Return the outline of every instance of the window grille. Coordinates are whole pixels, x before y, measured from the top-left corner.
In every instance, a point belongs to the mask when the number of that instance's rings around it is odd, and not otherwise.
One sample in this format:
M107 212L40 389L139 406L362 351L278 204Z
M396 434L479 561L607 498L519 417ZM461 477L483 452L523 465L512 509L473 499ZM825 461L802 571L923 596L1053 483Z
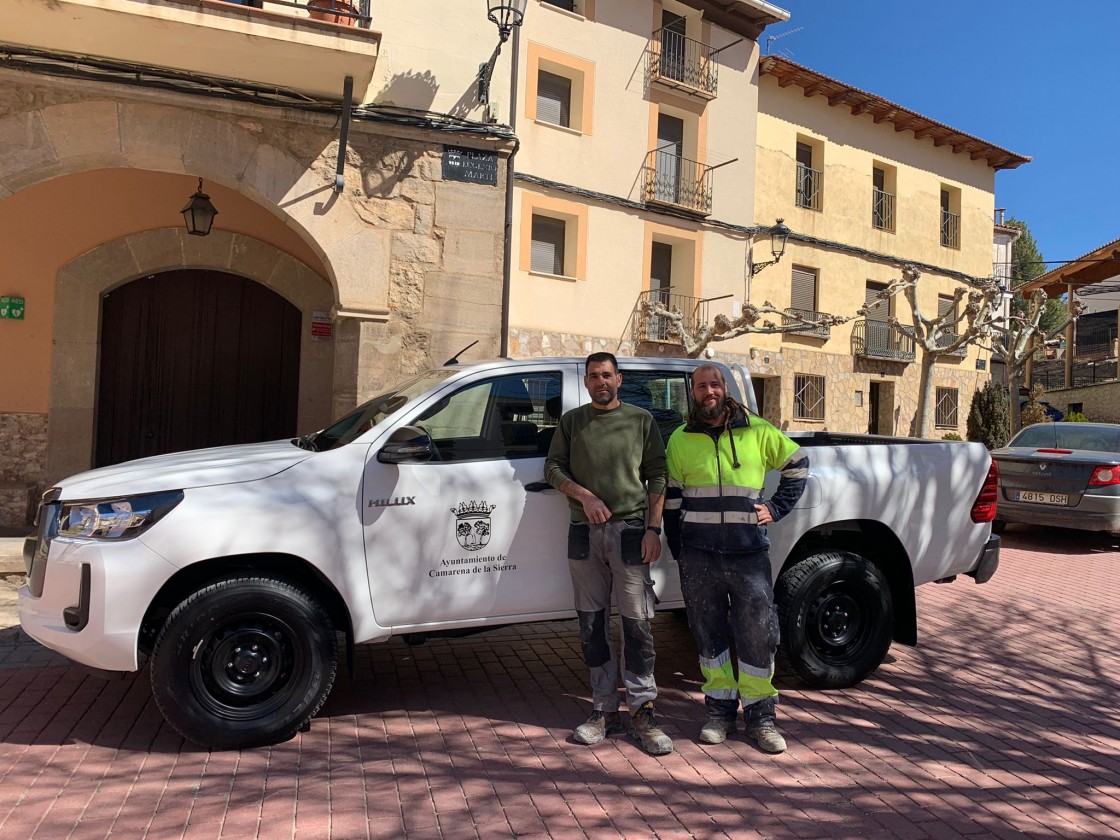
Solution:
M957 388L949 388L937 387L936 392L935 426L939 428L951 428L956 429L958 425L958 406L959 392Z
M794 378L794 418L799 419L823 421L825 417L825 378L820 376L801 374L796 374Z

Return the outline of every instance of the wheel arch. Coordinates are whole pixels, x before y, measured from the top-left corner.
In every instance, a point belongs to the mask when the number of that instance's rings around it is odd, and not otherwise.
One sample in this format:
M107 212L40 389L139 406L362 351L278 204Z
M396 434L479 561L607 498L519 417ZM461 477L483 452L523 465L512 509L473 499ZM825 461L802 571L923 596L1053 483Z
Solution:
M268 553L239 555L213 558L184 567L164 583L146 610L138 643L141 653L149 656L161 628L172 610L193 593L221 579L240 574L272 577L303 588L318 599L330 616L335 628L346 635L348 649L353 643L353 632L350 611L338 590L321 571L301 557L287 554Z
M782 574L802 559L826 551L846 551L862 556L879 568L888 581L894 609L894 625L892 637L895 642L911 646L917 643L916 607L912 566L905 548L895 533L883 523L871 520L846 520L818 526L804 533L789 553L781 570Z

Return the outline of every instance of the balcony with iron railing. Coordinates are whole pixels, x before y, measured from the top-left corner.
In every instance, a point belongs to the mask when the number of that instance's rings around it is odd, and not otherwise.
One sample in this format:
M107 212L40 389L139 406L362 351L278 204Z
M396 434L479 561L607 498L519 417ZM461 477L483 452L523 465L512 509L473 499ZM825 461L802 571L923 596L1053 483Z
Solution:
M796 195L796 206L820 211L821 207L823 180L823 172L798 163L797 168Z
M681 313L682 317L681 327L686 333L694 334L698 328L708 322L708 310L709 300L673 293L666 289L653 289L640 293L631 316L630 329L630 337L635 347L644 342L682 344L681 338L670 333L671 320L664 315L644 314L642 305L645 300L662 304L667 310Z
M852 336L852 351L853 355L869 358L903 362L912 362L916 359L914 339L887 322L864 319L854 321Z
M647 54L647 81L661 84L679 91L708 100L715 98L718 84L718 64L714 59L715 52L708 44L686 37L675 30L665 28L655 31L651 37Z
M895 232L895 195L873 187L872 218L872 224L874 228L889 232Z
M831 317L830 314L801 308L791 307L783 310L782 326L788 326L798 324L807 321L818 321L822 319ZM792 334L815 338L826 339L830 338L831 328L827 325L803 325L802 329L792 330Z
M50 53L71 53L99 60L162 69L205 78L229 79L274 89L290 89L312 96L341 99L346 76L353 78L353 89L364 93L373 77L381 36L371 29L371 0L249 0L245 3L220 0L54 0L49 3L21 3L19 14L7 16L0 12L4 42Z
M942 210L941 215L940 238L941 246L960 249L960 214L956 214L946 210Z
M958 340L959 336L957 333L943 331L937 335L937 346L940 348L947 348ZM951 351L947 350L942 350L938 355L946 355L964 358L967 354L968 345L965 344L956 350Z
M712 209L713 167L682 157L664 149L655 149L648 154L643 174L643 198L646 203L668 205L700 215L709 215Z

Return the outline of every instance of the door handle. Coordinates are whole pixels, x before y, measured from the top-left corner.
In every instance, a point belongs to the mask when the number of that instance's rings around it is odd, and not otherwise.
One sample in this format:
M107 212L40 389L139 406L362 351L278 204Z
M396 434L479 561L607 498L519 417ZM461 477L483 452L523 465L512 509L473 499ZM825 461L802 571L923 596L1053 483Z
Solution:
M525 485L525 489L530 492L541 492L554 489L548 482L540 481L534 482Z

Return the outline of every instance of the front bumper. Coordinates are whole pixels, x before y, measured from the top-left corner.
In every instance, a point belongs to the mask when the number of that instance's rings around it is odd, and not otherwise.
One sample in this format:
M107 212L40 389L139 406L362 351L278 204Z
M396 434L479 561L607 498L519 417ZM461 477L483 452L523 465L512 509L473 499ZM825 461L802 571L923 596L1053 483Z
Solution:
M41 644L81 664L107 671L136 671L139 666L138 638L146 610L160 588L176 571L171 564L136 539L113 542L56 537L51 541L47 557L36 559L34 579L19 589L19 619L24 632Z
M1000 545L1001 541L999 536L991 535L986 544L981 551L976 566L966 574L973 577L978 584L986 583L993 577L999 565Z

